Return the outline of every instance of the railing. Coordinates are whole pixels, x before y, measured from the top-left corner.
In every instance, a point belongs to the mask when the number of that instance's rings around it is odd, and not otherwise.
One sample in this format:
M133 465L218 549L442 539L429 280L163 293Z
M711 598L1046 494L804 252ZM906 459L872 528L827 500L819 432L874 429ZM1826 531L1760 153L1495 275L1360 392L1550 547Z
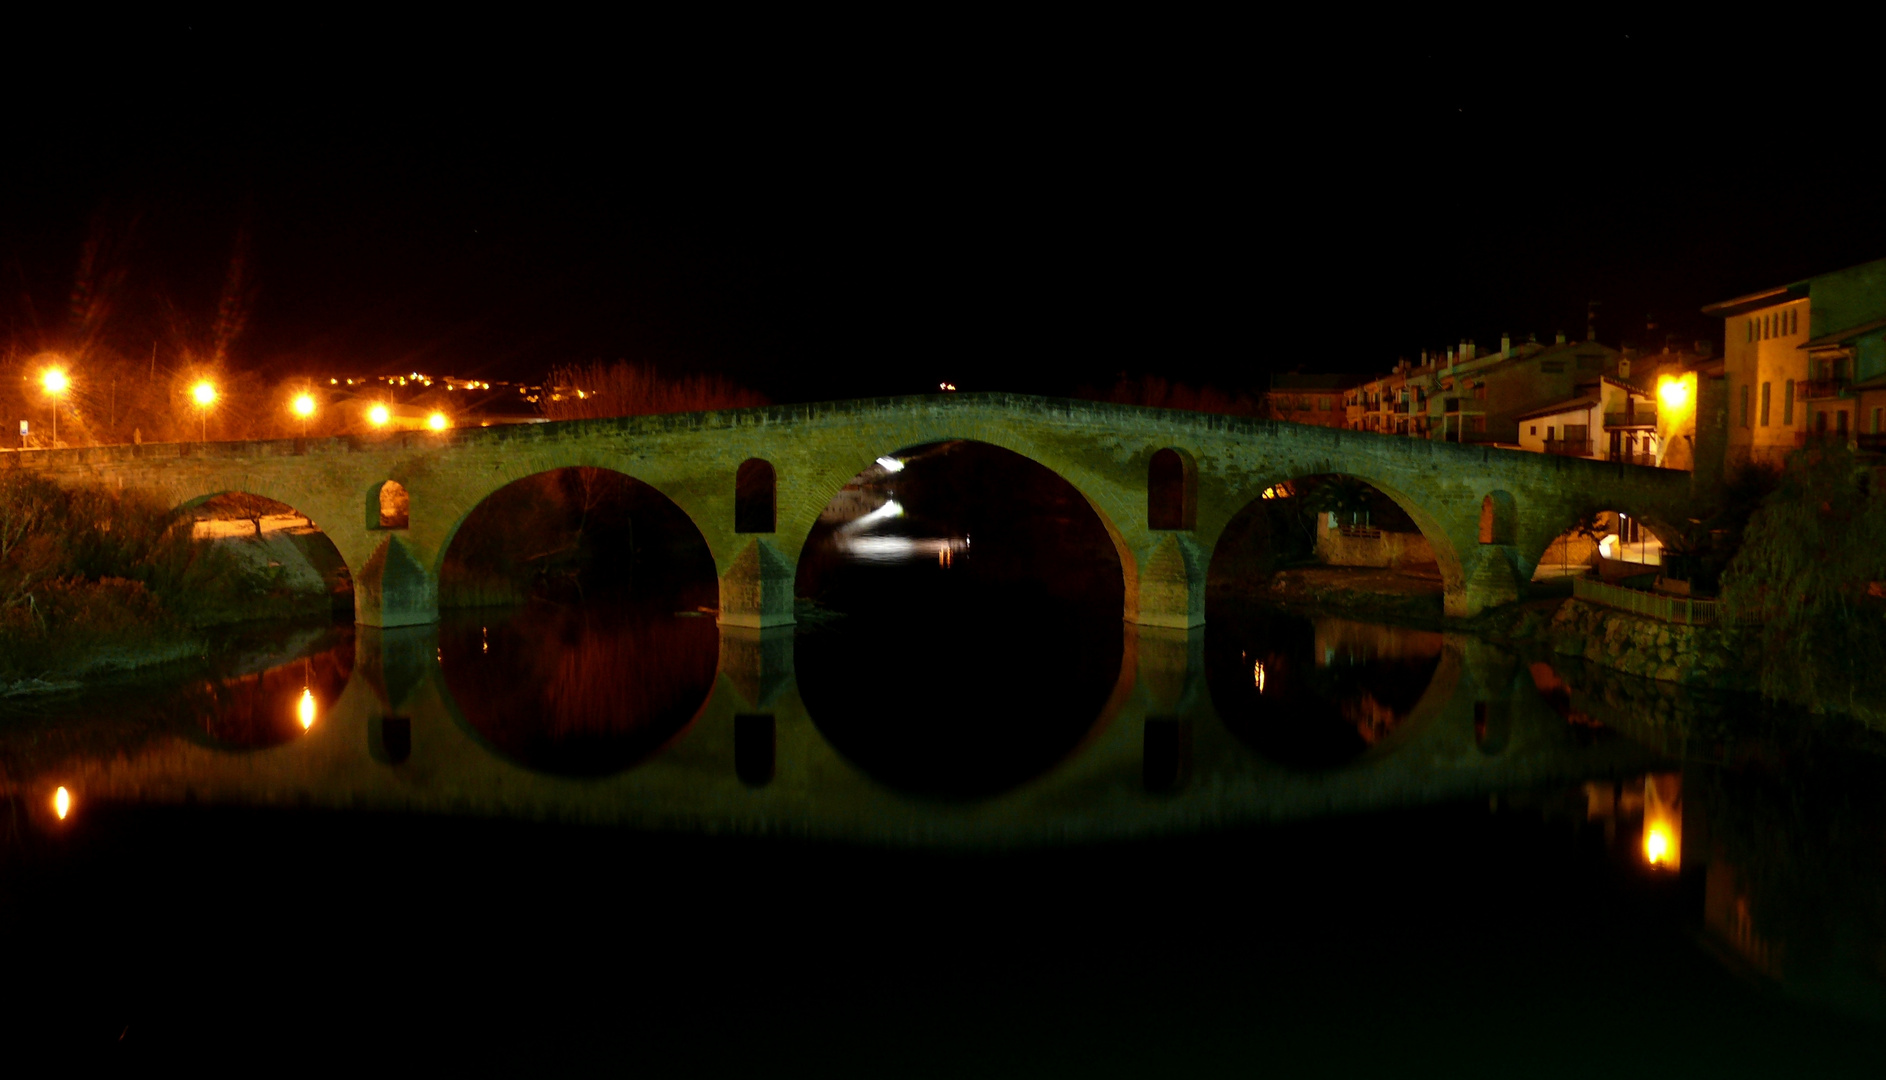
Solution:
M1720 601L1649 592L1605 583L1596 579L1580 577L1573 580L1573 597L1667 622L1690 625L1716 625L1721 618Z
M1545 440L1544 445L1545 453L1565 456L1584 457L1592 457L1592 442L1588 439L1580 439L1560 440Z
M1848 378L1836 377L1801 381L1797 385L1797 396L1804 399L1829 399L1845 396L1851 384Z
M1655 408L1641 408L1630 412L1609 412L1605 414L1604 423L1607 428L1614 428L1640 426L1654 427L1657 421Z
M1389 411L1394 413L1405 414L1409 412L1409 404L1406 402L1394 402L1389 407Z
M1606 460L1613 462L1637 465L1656 466L1656 454L1648 452L1628 452L1620 450L1608 452Z

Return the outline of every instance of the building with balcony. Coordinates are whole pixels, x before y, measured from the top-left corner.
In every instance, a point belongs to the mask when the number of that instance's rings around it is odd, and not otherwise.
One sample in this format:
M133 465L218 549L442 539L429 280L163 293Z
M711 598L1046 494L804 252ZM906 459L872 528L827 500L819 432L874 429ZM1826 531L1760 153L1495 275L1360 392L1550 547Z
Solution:
M1832 438L1873 448L1886 433L1886 295L1886 258L1712 304L1702 311L1725 319L1724 373L1728 403L1726 468L1751 460L1775 462L1813 438Z
M1270 387L1263 396L1260 415L1272 419L1337 428L1349 426L1345 401L1349 390L1368 379L1367 375L1282 373L1272 375Z
M1593 341L1569 342L1562 335L1552 346L1530 341L1516 345L1507 337L1496 352L1481 352L1471 340L1434 357L1424 354L1418 364L1404 361L1389 374L1357 386L1347 397L1346 414L1349 428L1458 442L1478 442L1520 447L1521 416L1553 402L1565 402L1589 388L1595 396L1597 381L1607 374L1629 378L1630 361L1618 351Z
M1517 417L1519 447L1529 451L1648 465L1664 465L1655 398L1651 392L1615 376L1602 376L1585 394L1524 412Z

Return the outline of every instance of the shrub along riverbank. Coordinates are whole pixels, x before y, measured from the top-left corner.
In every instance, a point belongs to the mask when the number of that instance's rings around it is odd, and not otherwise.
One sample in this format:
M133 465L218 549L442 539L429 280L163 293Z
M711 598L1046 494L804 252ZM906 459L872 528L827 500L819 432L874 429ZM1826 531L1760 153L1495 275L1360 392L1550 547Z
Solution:
M225 545L192 542L192 517L173 513L141 496L91 487L67 487L19 470L0 471L0 694L77 678L99 670L134 667L189 656L200 649L199 628L252 618L294 614L302 605L265 574L250 573Z

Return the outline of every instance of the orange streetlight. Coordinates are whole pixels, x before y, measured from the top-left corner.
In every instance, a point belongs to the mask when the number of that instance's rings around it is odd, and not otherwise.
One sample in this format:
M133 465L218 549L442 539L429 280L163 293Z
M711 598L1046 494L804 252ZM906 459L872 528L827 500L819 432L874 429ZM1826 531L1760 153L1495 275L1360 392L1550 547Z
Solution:
M199 409L202 423L201 436L201 441L207 441L207 414L217 399L217 392L213 384L206 380L197 383L192 389L192 397Z
M52 400L51 412L52 416L51 436L53 448L57 449L57 419L59 407L59 397L69 386L68 378L63 370L55 367L47 369L42 376L42 386Z
M434 431L442 431L452 426L449 419L443 412L434 412L429 415L427 423L429 428Z
M390 412L386 405L381 403L376 403L368 411L368 420L376 427L383 427L390 421Z
M307 432L308 423L316 408L316 402L310 394L304 393L297 396L292 403L292 411L300 418L305 438Z

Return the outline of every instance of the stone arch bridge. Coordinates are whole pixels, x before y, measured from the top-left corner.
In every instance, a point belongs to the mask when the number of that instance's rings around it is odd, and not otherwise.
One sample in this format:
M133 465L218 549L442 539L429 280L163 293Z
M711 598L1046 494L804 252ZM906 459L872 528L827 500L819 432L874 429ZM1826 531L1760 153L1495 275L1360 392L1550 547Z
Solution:
M1685 472L1182 411L991 393L919 396L614 419L389 434L384 437L120 446L6 453L0 468L30 468L56 480L140 490L174 507L229 490L266 496L307 515L332 539L355 578L357 622L385 628L436 621L438 575L455 532L483 499L514 480L570 465L608 468L646 482L674 502L697 525L720 574L720 620L735 627L791 624L797 557L819 514L843 485L882 454L943 440L975 440L1008 449L1053 470L1083 495L1114 542L1124 579L1125 620L1150 627L1191 627L1204 623L1205 572L1219 537L1234 516L1278 481L1337 472L1370 482L1407 511L1431 544L1444 580L1446 613L1463 618L1517 597L1547 545L1589 508L1625 510L1657 529L1682 519L1691 488ZM735 514L742 465L764 460L773 512L756 528L751 513ZM378 493L389 480L406 488L411 506L403 527L383 528Z

